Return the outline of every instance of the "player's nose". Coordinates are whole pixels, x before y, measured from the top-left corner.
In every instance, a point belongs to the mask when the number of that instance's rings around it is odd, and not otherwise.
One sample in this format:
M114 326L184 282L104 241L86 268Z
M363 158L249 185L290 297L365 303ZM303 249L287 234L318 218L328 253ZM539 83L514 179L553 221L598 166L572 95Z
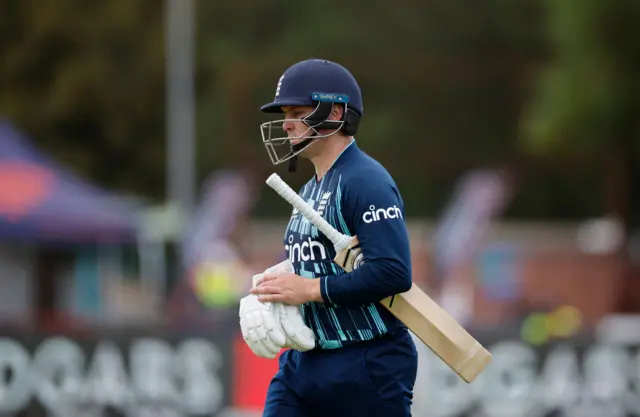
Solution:
M294 125L292 121L284 121L282 127L283 131L287 133L289 133L293 131L294 127Z

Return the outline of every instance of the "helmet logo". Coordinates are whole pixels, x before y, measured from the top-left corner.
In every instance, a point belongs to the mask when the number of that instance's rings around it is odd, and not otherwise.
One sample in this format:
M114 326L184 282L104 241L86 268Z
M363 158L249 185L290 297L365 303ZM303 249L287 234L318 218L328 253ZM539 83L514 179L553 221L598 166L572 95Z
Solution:
M278 82L275 94L275 99L277 99L279 97L280 91L284 77L285 77L284 73L280 78Z

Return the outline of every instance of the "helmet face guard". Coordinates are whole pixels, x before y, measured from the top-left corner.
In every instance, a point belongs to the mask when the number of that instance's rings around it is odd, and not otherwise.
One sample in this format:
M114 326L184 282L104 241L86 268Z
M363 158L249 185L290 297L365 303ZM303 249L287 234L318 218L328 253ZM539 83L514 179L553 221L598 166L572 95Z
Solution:
M312 97L317 103L315 109L302 119L280 119L263 123L260 126L263 143L274 166L287 161L299 154L318 140L329 137L342 129L345 124L344 118L340 120L328 120L334 103L344 103L346 113L348 97L341 95L321 95L315 92ZM282 125L287 122L303 122L308 128L301 136L288 136ZM329 96L323 100L322 96ZM325 131L321 135L320 130Z
M354 136L358 129L360 119L363 115L362 96L359 85L351 73L341 65L324 59L309 59L290 66L282 75L278 81L273 101L262 106L260 110L265 113L283 113L284 106L309 106L314 110L308 115L300 119L288 119L284 118L260 124L262 141L274 166L288 160L292 171L298 155L317 141L341 132L349 136ZM283 128L286 122L303 122L307 128L303 134L297 137L291 137ZM341 120L329 120L334 105L341 105L344 110Z

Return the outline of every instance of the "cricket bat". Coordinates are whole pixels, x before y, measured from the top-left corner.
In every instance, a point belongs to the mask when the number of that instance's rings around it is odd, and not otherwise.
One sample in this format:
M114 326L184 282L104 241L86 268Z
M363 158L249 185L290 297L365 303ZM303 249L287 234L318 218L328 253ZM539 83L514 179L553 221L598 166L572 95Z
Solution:
M471 382L484 370L491 360L491 354L452 317L418 287L414 284L409 291L383 299L379 302L402 322L436 355L467 383ZM341 233L333 227L278 176L275 172L265 182L303 215L309 222L318 228L332 243L336 252L334 261L349 273L364 262L362 250L356 236L351 237Z

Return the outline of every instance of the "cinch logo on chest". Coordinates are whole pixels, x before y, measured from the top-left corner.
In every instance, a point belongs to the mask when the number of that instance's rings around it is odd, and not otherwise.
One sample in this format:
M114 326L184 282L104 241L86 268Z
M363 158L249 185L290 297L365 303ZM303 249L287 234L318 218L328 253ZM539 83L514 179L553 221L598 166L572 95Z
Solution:
M289 259L291 262L312 261L328 259L327 250L322 243L313 240L309 236L305 241L293 243L294 239L294 235L290 235L287 239L288 244L285 244L285 250Z

